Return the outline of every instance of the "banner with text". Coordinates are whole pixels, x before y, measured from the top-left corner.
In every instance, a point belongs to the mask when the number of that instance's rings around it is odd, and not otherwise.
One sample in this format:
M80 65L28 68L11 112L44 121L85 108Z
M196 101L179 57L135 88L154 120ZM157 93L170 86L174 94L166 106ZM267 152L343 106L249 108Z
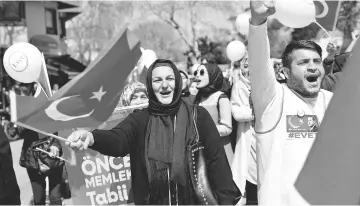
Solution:
M89 149L87 151L77 152L64 145L63 144L64 158L70 160L66 165L68 171L68 175L72 196L72 201L74 205L119 205L134 204L131 186L130 156L123 157L110 157L99 153L93 150ZM139 105L135 107L116 108L113 114L99 129L110 129L115 126L131 113L135 109L140 109L148 106L146 105ZM63 138L69 136L72 131L67 130L59 133Z

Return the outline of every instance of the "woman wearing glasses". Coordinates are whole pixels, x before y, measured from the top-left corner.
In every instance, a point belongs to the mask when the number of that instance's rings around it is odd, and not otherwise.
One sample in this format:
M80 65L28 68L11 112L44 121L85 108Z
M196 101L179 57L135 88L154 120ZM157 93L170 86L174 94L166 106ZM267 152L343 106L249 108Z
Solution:
M194 73L195 79L194 81L197 82L198 93L195 99L195 103L200 105L207 109L216 125L219 133L222 138L222 142L224 147L229 164L232 162L233 152L230 135L232 131L232 124L231 107L229 99L222 90L223 90L224 78L221 70L216 64L208 63L206 64L201 64Z

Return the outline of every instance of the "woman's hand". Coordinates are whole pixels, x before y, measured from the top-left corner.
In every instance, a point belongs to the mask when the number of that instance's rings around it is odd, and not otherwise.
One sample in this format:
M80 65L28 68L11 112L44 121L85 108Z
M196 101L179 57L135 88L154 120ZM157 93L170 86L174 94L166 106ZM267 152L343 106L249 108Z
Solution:
M91 132L84 130L79 130L75 131L66 139L72 142L66 142L65 144L73 149L80 150L78 151L87 150L88 147L93 145L94 143L94 138Z
M59 156L59 148L55 146L51 146L50 149L50 157L55 158L53 157Z

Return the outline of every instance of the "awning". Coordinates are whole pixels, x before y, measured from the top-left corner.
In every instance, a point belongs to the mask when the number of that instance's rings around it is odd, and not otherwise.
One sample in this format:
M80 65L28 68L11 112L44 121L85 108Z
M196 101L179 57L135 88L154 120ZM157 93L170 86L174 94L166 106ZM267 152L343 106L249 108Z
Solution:
M79 8L70 8L66 9L59 9L59 11L58 11L61 18L65 19L65 21L67 21L73 18L81 13L83 11Z
M81 6L77 3L79 2L73 1L57 1L58 3L58 9L66 9L78 7Z
M52 66L56 68L61 68L62 71L67 72L75 72L79 73L85 70L86 66L74 59L69 55L64 55L60 56L53 56L45 57L46 59L47 64Z
M58 75L58 71L59 69L54 67L50 65L46 65L48 75L58 76L56 75Z

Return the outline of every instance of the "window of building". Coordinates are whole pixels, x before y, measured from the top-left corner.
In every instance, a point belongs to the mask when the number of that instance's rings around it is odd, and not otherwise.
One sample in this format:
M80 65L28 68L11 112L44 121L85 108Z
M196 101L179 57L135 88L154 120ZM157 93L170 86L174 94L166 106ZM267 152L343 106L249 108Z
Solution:
M66 37L66 19L64 18L60 18L60 38L62 38Z
M0 21L21 21L21 19L25 18L25 6L24 2L12 1L6 1L4 2L0 1Z
M46 33L49 34L53 35L57 35L57 18L56 11L57 10L53 9L46 8L45 11L46 29Z

